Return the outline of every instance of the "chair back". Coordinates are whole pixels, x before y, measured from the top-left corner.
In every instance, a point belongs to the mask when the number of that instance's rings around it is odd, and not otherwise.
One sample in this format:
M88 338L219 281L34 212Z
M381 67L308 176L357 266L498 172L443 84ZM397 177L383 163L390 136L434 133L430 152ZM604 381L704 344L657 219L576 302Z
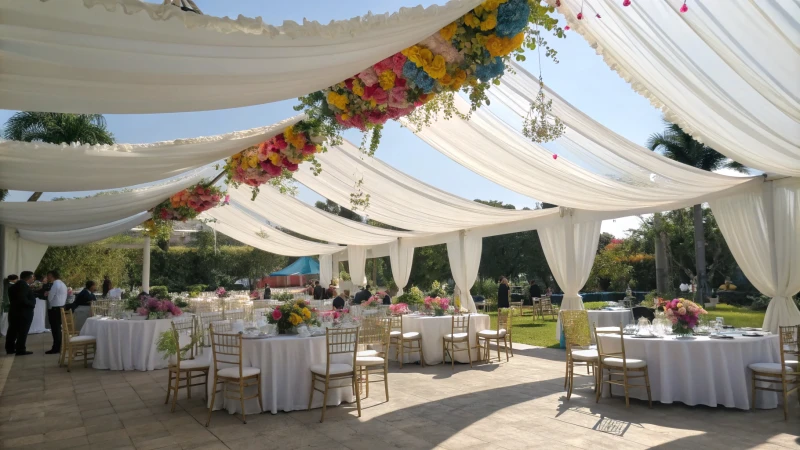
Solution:
M242 379L242 336L239 334L220 332L216 330L216 325L212 323L209 326L209 332L212 350L212 355L215 373L221 369L236 365L239 369L239 378Z
M498 321L497 326L498 336L501 330L505 330L506 335L510 336L512 332L512 315L513 311L509 308L504 311L498 313Z
M792 326L780 326L779 331L781 355L781 365L784 376L786 374L787 360L791 360L796 361L800 360L800 344L798 344L800 337L800 325L794 325ZM799 367L794 370L800 370L800 367Z
M552 313L553 311L552 300L548 297L542 297L539 301L539 307L543 314L544 313Z
M223 315L224 320L234 321L239 320L246 320L247 316L245 309L237 309L233 310L224 310Z
M390 323L382 317L370 317L363 320L359 332L358 343L359 351L372 349L383 353L388 352L390 329ZM374 347L381 348L378 350Z
M356 363L356 358L359 342L360 327L350 327L348 328L330 328L326 329L326 351L327 355L326 368L326 377L330 376L330 369L332 357L339 354L352 354L352 359L351 366L355 371Z
M389 324L390 332L393 331L398 331L402 332L402 315L394 315L386 318L386 319Z
M172 332L178 349L176 356L176 363L179 368L180 366L180 361L183 359L194 359L197 351L197 345L194 341L195 336L199 330L197 328L198 319L194 316L188 316L190 317L173 319L171 323ZM181 336L188 336L192 345L187 350L187 357L183 358L181 353Z
M601 363L607 358L611 357L616 358L621 358L625 361L625 355L624 338L621 325L618 334L615 332L614 334L602 333L598 335L596 324L594 328L597 344L597 349L599 357ZM623 370L626 370L626 363L623 361ZM609 339L601 339L603 336Z
M111 302L110 300L94 300L90 305L90 314L92 317L97 316L109 316L109 310Z
M208 327L211 323L223 321L223 311L208 311L196 313L196 317L198 317L198 326L203 334L201 341L202 341L201 345L204 347L208 347L210 344L210 337L208 334Z
M77 336L80 332L75 330L74 314L70 309L64 308L60 308L62 323L62 333L65 342L69 343L69 338L73 336Z
M451 316L451 335L454 336L458 333L466 333L469 338L470 320L470 314L466 315L455 315Z
M270 301L268 300L252 300L251 305L253 310L265 309L269 308L270 304L269 306Z
M562 328L567 346L573 346L583 347L591 345L591 335L587 310L561 310L561 320Z

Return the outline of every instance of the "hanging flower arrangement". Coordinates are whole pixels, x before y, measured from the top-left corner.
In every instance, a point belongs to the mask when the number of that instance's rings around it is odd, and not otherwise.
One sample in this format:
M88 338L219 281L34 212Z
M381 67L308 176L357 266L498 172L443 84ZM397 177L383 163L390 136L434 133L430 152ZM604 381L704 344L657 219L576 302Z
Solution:
M199 214L220 204L224 197L227 203L227 196L224 196L221 190L214 186L206 186L207 182L201 179L201 182L193 186L183 190L175 194L154 208L153 216L161 220L167 221L171 220L184 221L196 218Z

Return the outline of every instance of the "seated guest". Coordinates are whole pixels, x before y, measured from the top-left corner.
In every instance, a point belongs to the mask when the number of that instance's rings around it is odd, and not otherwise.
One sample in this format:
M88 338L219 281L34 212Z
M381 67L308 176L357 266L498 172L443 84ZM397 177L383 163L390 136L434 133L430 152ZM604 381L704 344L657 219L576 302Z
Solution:
M96 301L95 293L97 289L97 283L91 280L90 280L85 283L85 288L75 297L75 301L67 307L71 308L74 314L75 327L76 331L80 329L90 314L92 302Z
M340 294L335 297L333 301L333 305L334 309L338 310L342 310L345 306L346 302L344 294Z
M368 300L372 295L370 291L370 287L368 284L367 286L363 288L358 292L355 295L353 301L354 304L360 304L363 302Z
M314 284L313 293L313 299L316 300L323 300L324 298L325 290L320 284L318 280L315 280Z
M265 284L263 299L267 300L271 299L271 289L269 283Z
M385 305L391 305L391 298L388 292L380 292L377 294L382 295L382 304Z
M335 298L338 294L336 288L332 283L327 289L326 292L326 299L330 299Z

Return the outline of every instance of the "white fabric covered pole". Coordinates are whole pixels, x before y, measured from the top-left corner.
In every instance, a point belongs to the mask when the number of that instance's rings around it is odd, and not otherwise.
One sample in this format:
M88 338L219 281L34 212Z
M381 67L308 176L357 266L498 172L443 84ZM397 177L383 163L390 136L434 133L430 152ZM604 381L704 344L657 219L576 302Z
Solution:
M398 288L397 295L402 295L409 279L413 261L414 247L405 243L401 237L394 242L390 243L389 251L390 253L390 265L394 281Z
M331 283L333 271L332 258L330 254L319 254L320 277L319 281L322 286L326 289Z
M710 204L718 224L735 259L750 282L763 294L772 297L762 327L772 332L777 332L779 326L800 324L800 312L791 297L800 290L800 178L786 178L778 180L765 182L761 188L714 200Z
M32 271L36 270L44 255L48 247L47 245L30 241L20 237L16 229L5 225L2 237L4 253L2 256L4 260L2 278L10 274L18 274L27 270Z
M564 293L561 310L575 310L584 309L582 298L578 293L588 279L595 258L600 232L601 221L590 221L582 223L574 223L572 216L573 211L567 208L562 208L562 223L557 225L539 229L540 241L550 268L556 280Z
M149 293L150 287L150 260L151 240L150 236L145 236L144 240L143 249L143 257L142 280L142 292L146 292Z
M448 258L451 268L452 275L456 285L454 296L459 298L462 307L466 308L473 313L477 312L475 304L470 293L470 289L476 280L482 252L482 238L472 235L464 231L460 231L457 239L447 242L447 248Z
M367 248L366 246L354 245L348 245L347 248L349 268L349 272L354 289L355 288L366 285L367 280L366 279L365 268Z

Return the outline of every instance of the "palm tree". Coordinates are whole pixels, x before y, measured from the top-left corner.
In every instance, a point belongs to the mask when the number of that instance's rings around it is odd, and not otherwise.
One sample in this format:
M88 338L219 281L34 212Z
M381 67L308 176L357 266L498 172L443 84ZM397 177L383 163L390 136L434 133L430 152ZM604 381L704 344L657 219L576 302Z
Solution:
M113 134L106 127L105 118L99 114L78 114L35 112L17 112L6 123L4 134L5 139L11 140L31 142L35 141L58 144L79 142L85 144L114 144ZM42 192L35 192L27 201L36 201L41 196Z
M654 151L659 150L667 157L681 163L707 171L713 171L723 169L731 169L744 173L748 173L748 169L740 163L729 159L715 150L698 142L677 125L664 120L666 128L663 133L654 133L648 138L647 146ZM702 304L707 296L710 296L710 288L708 283L706 266L704 229L702 209L701 204L695 204L693 210L696 274L697 282L696 299ZM664 246L657 243L657 250ZM656 272L661 274L658 267ZM661 272L665 272L663 267Z

